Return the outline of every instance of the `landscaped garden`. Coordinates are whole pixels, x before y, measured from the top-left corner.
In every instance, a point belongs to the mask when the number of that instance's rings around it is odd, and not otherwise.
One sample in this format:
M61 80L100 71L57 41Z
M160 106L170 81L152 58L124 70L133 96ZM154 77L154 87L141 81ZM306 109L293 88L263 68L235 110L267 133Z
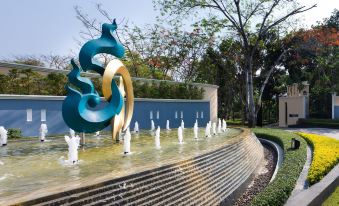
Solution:
M307 178L310 184L314 184L318 182L334 167L339 163L339 141L335 139L328 137L314 134L296 133L302 137L312 146L313 152L312 162L311 167L308 173L308 177Z
M99 2L77 1L15 1L5 0L0 3L0 16L3 30L0 34L0 133L0 205L205 205L266 206L339 205L338 174L339 162L339 4L333 0L310 2L283 0L173 0L117 1L103 0Z
M284 159L281 167L280 167L276 177L261 193L259 193L251 203L251 205L283 205L289 197L295 186L298 178L305 163L306 159L306 141L297 135L292 133L277 129L257 128L253 130L257 137L270 140L276 142L283 148L284 152ZM291 149L291 142L292 138L298 139L301 143L300 149L295 150Z

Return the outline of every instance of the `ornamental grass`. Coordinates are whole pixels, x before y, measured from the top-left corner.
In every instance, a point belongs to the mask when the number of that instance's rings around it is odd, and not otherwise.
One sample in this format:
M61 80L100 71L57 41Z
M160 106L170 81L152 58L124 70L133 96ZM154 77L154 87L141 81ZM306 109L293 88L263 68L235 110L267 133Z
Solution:
M336 166L339 162L339 140L332 138L320 135L303 133L296 133L305 139L313 148L313 156L311 166L309 170L307 179L311 185L318 182Z

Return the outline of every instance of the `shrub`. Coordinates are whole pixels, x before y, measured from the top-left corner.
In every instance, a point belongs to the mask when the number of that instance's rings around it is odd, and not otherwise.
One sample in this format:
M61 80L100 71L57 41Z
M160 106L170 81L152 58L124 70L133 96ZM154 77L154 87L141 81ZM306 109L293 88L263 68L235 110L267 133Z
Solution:
M308 175L307 179L311 185L316 183L322 179L339 161L339 141L335 139L328 137L314 134L296 133L302 137L312 146L313 150L313 157L310 169Z
M326 119L299 119L297 125L292 127L314 127L331 128L339 128L339 122L338 120Z
M8 128L8 133L7 133L8 135L9 140L11 138L20 138L22 137L22 133L20 129L16 128L10 128L9 130Z
M283 205L290 195L294 188L301 171L306 160L306 141L297 135L292 133L277 129L259 128L252 129L256 135L261 138L267 139L275 142L283 148L284 152L284 159L282 164L273 182L272 182L261 192L251 201L250 205L270 206L274 206ZM301 142L300 148L296 150L290 150L290 143L292 138L295 138Z

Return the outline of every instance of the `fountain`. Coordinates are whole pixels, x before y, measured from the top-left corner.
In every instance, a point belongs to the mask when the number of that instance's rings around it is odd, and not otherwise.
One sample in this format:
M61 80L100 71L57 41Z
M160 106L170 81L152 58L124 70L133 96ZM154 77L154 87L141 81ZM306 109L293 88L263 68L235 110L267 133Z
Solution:
M72 129L70 129L69 134L70 132L70 136L71 138L75 137L75 131Z
M134 129L134 133L139 133L139 125L137 121L135 123Z
M160 127L159 125L155 133L155 145L156 149L160 149L161 148L160 143Z
M0 145L2 146L6 146L7 144L7 131L2 125L0 128Z
M222 133L222 125L220 117L218 120L218 124L217 131L219 134Z
M96 137L100 136L100 131L97 131L95 134Z
M128 154L132 153L131 152L130 146L131 136L129 127L128 127L124 136L124 138L123 151L125 155Z
M182 119L181 122L181 126L182 130L185 129L184 125L184 121Z
M216 123L214 121L212 124L212 129L213 135L216 135Z
M183 142L183 130L181 126L178 128L178 138L179 144L182 144Z
M172 130L170 128L170 124L168 119L166 122L166 130L168 131Z
M211 131L210 133L211 128L210 123L211 122L207 123L205 130L205 136L206 138L211 137Z
M198 139L198 124L199 123L195 122L193 130L194 134L194 139Z
M78 162L78 149L80 145L80 137L78 135L69 137L70 136L64 135L66 143L67 141L68 147L68 162L74 164Z
M43 123L43 125L42 123L39 130L40 136L40 141L43 142L45 141L45 137L48 131L47 126L47 125Z
M225 120L223 119L222 129L225 133L227 129L227 124Z
M155 129L154 121L152 119L151 121L151 131L154 131Z

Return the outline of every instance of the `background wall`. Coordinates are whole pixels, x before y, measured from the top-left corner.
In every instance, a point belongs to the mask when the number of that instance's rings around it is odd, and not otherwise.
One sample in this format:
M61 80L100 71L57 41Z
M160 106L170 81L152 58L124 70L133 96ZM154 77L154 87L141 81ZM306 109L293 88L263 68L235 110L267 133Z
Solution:
M70 128L64 123L61 110L64 97L52 96L17 95L0 95L0 126L4 126L6 129L11 128L20 128L22 131L24 136L38 136L41 123L46 123L48 127L48 135L68 133ZM166 120L170 120L170 127L175 128L179 127L182 118L183 119L186 127L192 127L196 119L198 120L200 126L205 126L210 119L210 102L206 100L190 100L158 99L135 99L135 103L134 112L131 124L131 129L133 129L135 121L138 121L140 129L149 129L151 126L151 117L156 125L165 128ZM32 121L27 121L27 109L32 109ZM41 116L42 110L46 110L46 121L42 121Z

